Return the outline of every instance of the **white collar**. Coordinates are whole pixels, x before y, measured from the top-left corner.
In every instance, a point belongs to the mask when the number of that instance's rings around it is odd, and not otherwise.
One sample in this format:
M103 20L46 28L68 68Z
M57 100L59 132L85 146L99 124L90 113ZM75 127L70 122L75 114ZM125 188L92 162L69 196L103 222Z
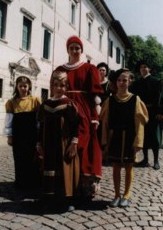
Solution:
M84 62L82 61L80 61L73 64L71 64L65 63L63 66L67 69L74 69L78 68L84 64Z
M63 95L59 98L57 98L54 96L50 98L52 101L61 100L59 99L67 98L67 96L65 95Z
M151 75L149 72L147 75L141 77L144 79Z

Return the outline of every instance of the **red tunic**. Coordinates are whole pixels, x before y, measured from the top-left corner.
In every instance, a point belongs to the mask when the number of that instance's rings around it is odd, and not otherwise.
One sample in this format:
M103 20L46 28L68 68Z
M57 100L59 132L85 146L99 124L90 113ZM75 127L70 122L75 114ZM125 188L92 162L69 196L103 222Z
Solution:
M81 174L91 176L101 177L101 168L102 162L101 164L102 159L101 150L98 142L96 129L95 128L95 124L91 121L98 121L98 116L96 110L96 106L94 98L96 94L102 93L102 89L100 85L99 79L98 72L95 66L91 64L87 63L81 63L75 66L67 65L59 66L56 70L65 70L68 74L68 80L69 86L68 97L74 100L78 103L80 114L83 118L80 123L79 130L79 154L81 165Z

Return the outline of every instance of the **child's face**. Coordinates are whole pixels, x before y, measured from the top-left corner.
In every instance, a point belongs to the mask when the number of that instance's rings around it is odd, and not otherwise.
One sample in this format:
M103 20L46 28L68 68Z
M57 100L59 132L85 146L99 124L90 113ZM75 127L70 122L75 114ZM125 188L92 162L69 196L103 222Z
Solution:
M59 98L63 95L65 94L67 87L67 81L65 79L61 80L59 80L55 79L52 84L51 87L52 94L55 98Z
M17 86L17 87L19 94L20 97L24 97L28 95L29 93L29 84L23 82L19 82Z
M127 73L123 73L118 77L117 82L117 89L122 91L123 89L123 91L127 90L131 82L131 79L129 74Z

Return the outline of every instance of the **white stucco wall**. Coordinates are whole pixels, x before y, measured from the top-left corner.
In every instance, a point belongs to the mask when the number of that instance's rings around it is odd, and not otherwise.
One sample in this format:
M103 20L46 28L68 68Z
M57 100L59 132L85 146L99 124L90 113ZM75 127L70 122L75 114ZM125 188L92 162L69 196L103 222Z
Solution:
M108 57L108 29L109 21L107 24L90 0L81 0L81 19L80 16L80 4L77 2L75 25L70 25L70 12L71 0L53 0L51 5L45 3L44 0L15 0L8 3L6 23L6 32L5 39L0 39L0 78L3 79L3 91L2 98L0 98L0 135L2 134L4 125L5 109L5 102L12 96L13 88L10 84L11 76L9 69L9 63L16 63L21 60L21 65L26 65L26 61L29 57L33 57L37 64L41 72L36 77L30 76L33 84L33 95L41 96L41 88L49 89L49 82L52 70L58 66L68 61L68 57L66 47L66 41L68 37L75 34L80 35L84 45L84 51L82 57L85 62L87 57L91 57L91 62L96 65L100 62L104 62L108 63L111 69L116 69L121 67L121 64L117 65L116 62L116 57L115 50L117 45L121 49L121 53L124 53L124 48L121 40L114 31L109 31L109 35L114 42L113 58ZM22 39L23 17L24 15L23 8L33 16L32 23L31 46L29 51L22 50ZM42 59L43 49L44 28L47 26L51 32L51 37L50 56L49 60ZM86 14L90 12L93 12L94 18L92 26L92 36L90 41L87 40L87 18ZM99 52L99 33L98 28L102 25L104 29L102 41L102 50Z

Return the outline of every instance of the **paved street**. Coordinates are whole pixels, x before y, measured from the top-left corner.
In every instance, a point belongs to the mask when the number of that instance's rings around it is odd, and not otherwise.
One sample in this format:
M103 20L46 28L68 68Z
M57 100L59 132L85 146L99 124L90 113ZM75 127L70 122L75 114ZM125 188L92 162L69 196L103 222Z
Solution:
M101 183L101 191L94 201L90 204L84 205L80 208L72 212L61 212L51 204L50 206L43 204L38 201L39 191L29 192L16 191L13 186L14 176L14 169L12 152L10 147L5 144L6 140L4 137L0 137L0 213L0 230L49 230L53 229L60 230L79 230L90 229L99 230L106 229L110 230L114 229L137 230L141 229L148 230L163 229L163 150L161 150L160 158L161 170L155 171L152 167L146 168L135 168L135 174L131 205L127 208L110 208L109 203L114 194L113 190L112 175L111 167L103 167L103 177ZM153 161L152 155L150 152L150 160L151 166ZM124 171L122 171L123 176Z

